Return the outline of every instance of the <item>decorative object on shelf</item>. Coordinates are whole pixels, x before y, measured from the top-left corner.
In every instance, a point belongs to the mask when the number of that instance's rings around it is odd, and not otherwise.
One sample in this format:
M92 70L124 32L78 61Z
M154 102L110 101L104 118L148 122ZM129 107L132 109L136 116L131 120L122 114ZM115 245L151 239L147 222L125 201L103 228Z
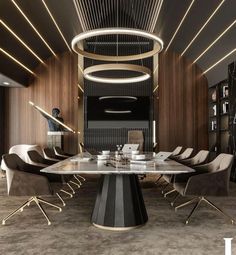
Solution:
M85 78L92 81L104 83L115 84L131 83L144 81L150 78L151 76L151 70L145 66L141 66L132 64L119 64L113 63L111 64L103 64L91 66L86 68L83 73L84 77ZM142 74L134 77L122 78L109 78L96 76L91 73L103 71L110 71L108 70L117 71L115 70L129 71L141 73Z
M151 57L160 52L163 48L163 42L159 37L152 33L143 30L131 28L113 27L109 27L111 28L102 28L91 30L81 33L73 38L71 45L72 49L78 54L91 59L103 61L128 61L144 59L144 58ZM83 40L99 36L103 36L104 35L126 35L137 36L145 38L151 40L153 40L154 44L154 46L153 50L147 52L134 55L122 56L101 55L99 54L91 53L83 50L83 44L82 42Z
M216 116L217 114L217 106L215 104L213 107L213 116Z
M222 112L223 114L228 113L229 109L229 101L228 103L227 101L223 103L222 106Z
M224 85L226 86L223 86L222 92L223 94L223 98L228 97L229 93L229 89L228 85Z
M211 130L214 131L217 129L217 124L216 120L213 120L211 123Z
M212 101L216 101L217 96L216 95L216 91L215 89L211 95Z

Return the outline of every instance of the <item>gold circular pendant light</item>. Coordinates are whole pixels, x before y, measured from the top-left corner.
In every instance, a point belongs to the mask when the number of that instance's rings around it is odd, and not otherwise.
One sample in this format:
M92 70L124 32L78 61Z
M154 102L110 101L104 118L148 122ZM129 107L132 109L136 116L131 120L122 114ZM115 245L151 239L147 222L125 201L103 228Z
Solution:
M105 61L127 61L138 60L153 56L158 53L163 49L163 42L159 37L152 33L147 32L139 29L111 27L112 28L104 28L96 29L88 31L81 33L73 38L71 45L73 50L77 53L85 57L96 60ZM135 55L119 56L104 55L92 53L83 50L83 40L94 37L98 36L102 36L104 35L126 35L137 36L152 40L153 40L154 44L153 50Z
M85 69L84 70L83 74L86 79L97 82L103 83L118 84L131 83L144 81L150 78L151 76L151 71L149 68L142 66L131 64L117 64L113 63L111 64L103 64L91 66ZM104 71L108 71L111 70L120 70L138 72L142 74L134 77L122 78L111 78L99 77L92 74L92 73L97 72Z

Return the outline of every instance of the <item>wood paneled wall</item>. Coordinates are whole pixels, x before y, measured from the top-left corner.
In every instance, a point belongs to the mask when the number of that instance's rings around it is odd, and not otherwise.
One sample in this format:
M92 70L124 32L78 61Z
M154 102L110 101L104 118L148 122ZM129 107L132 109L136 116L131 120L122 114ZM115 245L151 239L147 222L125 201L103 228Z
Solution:
M0 87L0 158L4 152L5 142L5 138L4 140L5 134L5 128L4 130L5 122L5 110L4 112L5 106L5 90L7 90L3 87Z
M35 71L37 77L31 83L28 88L9 88L7 91L6 101L7 101L5 106L7 119L6 124L7 135L6 152L12 145L19 144L38 144L45 147L47 143L47 133L48 129L47 122L43 116L39 112L29 105L28 101L31 101L45 110L51 113L52 108L56 107L61 110L61 115L64 119L65 124L66 124L78 131L78 88L77 55L67 53L63 53L56 58L54 57L49 58L46 62L46 66L39 65ZM71 153L76 153L78 145L78 135L69 133L65 135L64 144L65 150Z
M157 111L156 110L155 118L157 121L157 137L159 148L159 150L169 151L173 150L176 146L181 145L184 147L192 147L196 150L204 149L208 149L208 85L207 80L197 65L193 64L185 58L176 53L168 52L163 52L159 57L159 87L157 93L155 102Z

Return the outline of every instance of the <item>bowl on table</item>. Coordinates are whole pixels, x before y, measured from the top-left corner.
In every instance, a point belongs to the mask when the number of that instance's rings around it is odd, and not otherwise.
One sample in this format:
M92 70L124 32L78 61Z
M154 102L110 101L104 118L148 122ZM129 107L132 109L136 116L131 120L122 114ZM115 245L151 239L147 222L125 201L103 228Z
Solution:
M109 153L108 155L97 155L97 159L100 160L105 160L109 159L110 155L109 157Z
M143 154L139 154L141 155L132 155L132 159L135 160L143 160L147 157Z
M109 155L110 154L110 150L103 150L102 153L102 155Z

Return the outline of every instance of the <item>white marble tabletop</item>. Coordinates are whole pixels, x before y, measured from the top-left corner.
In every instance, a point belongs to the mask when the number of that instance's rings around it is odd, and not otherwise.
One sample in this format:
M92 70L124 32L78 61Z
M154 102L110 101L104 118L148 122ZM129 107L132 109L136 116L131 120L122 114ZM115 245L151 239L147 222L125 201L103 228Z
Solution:
M135 164L117 162L113 160L97 160L95 156L92 160L86 160L89 158L84 158L79 154L42 169L41 172L51 173L58 174L144 174L148 173L165 174L176 174L194 172L195 170L189 167L183 165L173 160L157 161L149 156L151 162L142 165L142 162Z

